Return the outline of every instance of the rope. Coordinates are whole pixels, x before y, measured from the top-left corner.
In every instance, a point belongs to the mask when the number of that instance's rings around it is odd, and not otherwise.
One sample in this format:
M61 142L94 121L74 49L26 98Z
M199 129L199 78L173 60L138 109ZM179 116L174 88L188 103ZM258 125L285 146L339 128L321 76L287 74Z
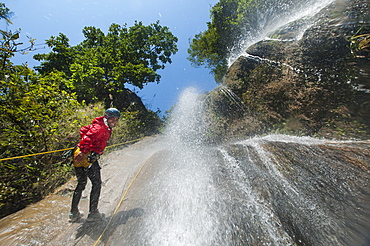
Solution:
M105 148L109 148L125 144L138 141L145 139L147 137L143 137L141 138L129 141L124 142L122 143L111 145Z
M138 176L140 172L141 172L143 168L149 160L153 155L151 155L141 166L140 168L126 189L115 209L109 221L105 227L103 231L94 244L94 246L98 245L99 242L108 228L108 227L112 221L114 216L117 212L127 194L131 186Z
M75 147L73 147L64 149L50 151L44 152L31 154L27 155L12 157L0 159L0 161L10 160L23 158L28 157L34 156L47 154L52 153L64 151L70 150L74 148ZM142 137L142 138L137 139L121 143L117 144L111 145L105 148L109 148L125 144L137 141L139 141L145 138L146 137Z
M32 154L21 156L12 157L0 159L0 161L10 160L23 158L33 156L46 154L51 153L63 151L69 150L74 148L72 147L73 148L68 148L64 149L51 151L38 153Z

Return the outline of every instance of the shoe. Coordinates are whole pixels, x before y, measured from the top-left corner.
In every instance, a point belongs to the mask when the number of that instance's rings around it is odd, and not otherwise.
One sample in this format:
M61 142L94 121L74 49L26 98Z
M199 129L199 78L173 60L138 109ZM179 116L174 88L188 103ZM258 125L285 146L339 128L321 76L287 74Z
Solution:
M91 222L101 220L104 218L104 214L102 213L97 212L95 213L89 213L88 217L87 217L86 221Z
M72 213L72 211L69 215L69 217L72 222L77 220L83 217L83 214L79 212L75 213Z

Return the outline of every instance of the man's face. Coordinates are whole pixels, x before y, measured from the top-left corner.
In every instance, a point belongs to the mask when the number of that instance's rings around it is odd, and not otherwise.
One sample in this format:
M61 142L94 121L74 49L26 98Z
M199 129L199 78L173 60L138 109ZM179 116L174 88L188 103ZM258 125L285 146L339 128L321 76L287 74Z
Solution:
M117 125L119 118L117 117L111 117L107 119L108 126L111 128L113 128Z

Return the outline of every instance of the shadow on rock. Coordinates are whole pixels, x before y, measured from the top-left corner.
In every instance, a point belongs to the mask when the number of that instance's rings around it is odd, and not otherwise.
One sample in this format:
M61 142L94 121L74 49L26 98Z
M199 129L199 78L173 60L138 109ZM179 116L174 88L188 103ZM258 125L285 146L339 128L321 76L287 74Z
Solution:
M102 241L107 241L119 225L125 224L130 218L135 217L141 217L145 211L141 208L136 208L128 211L121 211L115 214L110 217L107 217L100 221L88 222L85 220L81 220L82 225L77 229L76 240L80 240L82 238L86 235L90 237L91 239L96 240L104 233L102 237Z

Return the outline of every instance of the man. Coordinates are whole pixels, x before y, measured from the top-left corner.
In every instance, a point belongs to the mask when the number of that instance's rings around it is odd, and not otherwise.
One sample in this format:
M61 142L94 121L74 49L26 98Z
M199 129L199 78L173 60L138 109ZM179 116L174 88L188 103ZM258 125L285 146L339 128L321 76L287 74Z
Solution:
M118 122L120 115L120 111L114 108L110 108L105 111L104 116L101 116L94 119L91 125L83 127L80 130L81 139L74 153L74 163L76 175L78 182L77 186L73 194L71 210L69 217L72 221L74 221L84 216L79 211L78 206L82 193L85 188L87 182L87 178L89 178L92 184L90 195L90 199L89 214L86 221L93 221L102 219L103 215L98 210L98 205L101 189L101 175L100 171L101 167L99 166L98 159L103 153L112 132L112 128L114 128Z

